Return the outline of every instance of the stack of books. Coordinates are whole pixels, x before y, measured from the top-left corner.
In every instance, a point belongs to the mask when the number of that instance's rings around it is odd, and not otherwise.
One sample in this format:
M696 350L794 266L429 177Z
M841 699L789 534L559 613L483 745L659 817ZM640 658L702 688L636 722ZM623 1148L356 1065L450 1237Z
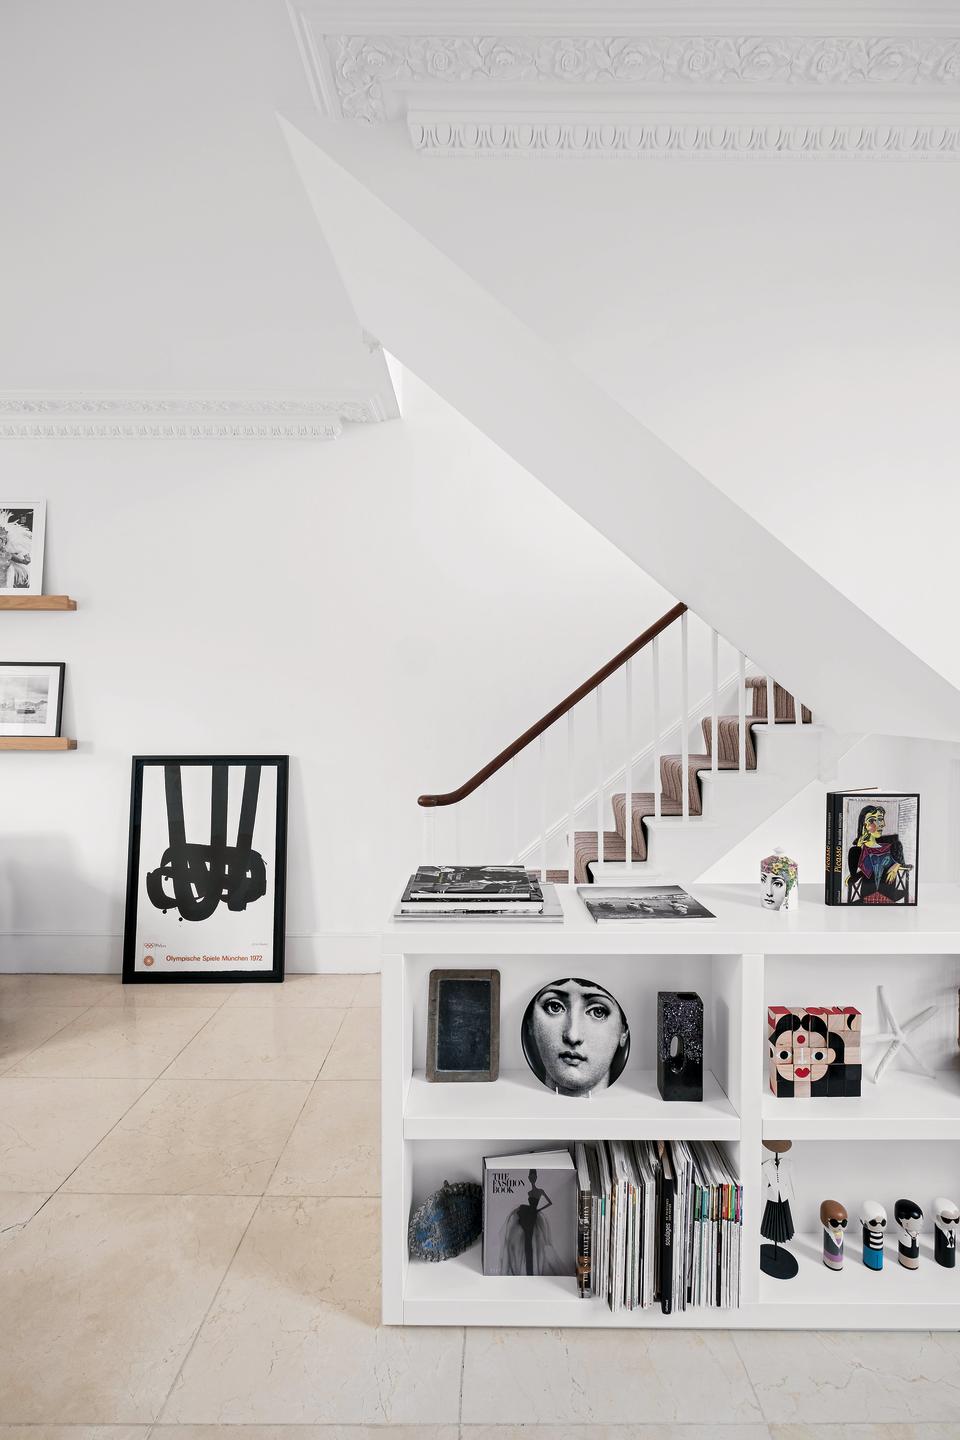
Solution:
M554 921L562 919L562 911L553 885L543 885L520 865L501 865L479 866L456 865L434 866L420 866L406 886L393 918L400 920L422 920L504 922Z
M712 1142L614 1141L577 1143L575 1149L578 1190L578 1286L580 1295L605 1301L613 1312L659 1305L664 1313L695 1307L738 1308L740 1301L742 1187L723 1150Z

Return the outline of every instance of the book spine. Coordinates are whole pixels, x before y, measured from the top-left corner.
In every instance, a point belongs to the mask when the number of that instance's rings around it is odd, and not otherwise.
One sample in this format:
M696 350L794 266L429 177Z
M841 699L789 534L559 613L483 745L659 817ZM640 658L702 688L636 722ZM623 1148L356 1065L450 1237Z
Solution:
M842 905L842 880L843 876L842 829L843 796L830 794L827 799L826 840L826 870L825 903L829 905Z
M674 1207L672 1182L663 1176L661 1193L662 1203L660 1241L661 1259L660 1263L661 1309L663 1314L671 1314L673 1306L672 1284Z
M578 1293L581 1298L587 1298L591 1293L591 1239L592 1217L592 1195L590 1189L578 1189L578 1243L577 1266Z

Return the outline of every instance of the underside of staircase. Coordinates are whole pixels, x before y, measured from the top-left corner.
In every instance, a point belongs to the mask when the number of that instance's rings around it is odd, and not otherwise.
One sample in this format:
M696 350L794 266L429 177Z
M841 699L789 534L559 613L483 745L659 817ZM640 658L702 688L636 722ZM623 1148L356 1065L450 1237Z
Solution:
M711 770L713 765L712 719L708 717L701 722L705 751L687 756L688 780L688 812L691 817L701 817L703 798L701 772ZM683 756L678 754L660 756L660 816L679 817L682 813ZM647 822L657 814L654 793L634 791L631 796L632 823L631 828L633 862L645 863L648 857ZM745 724L744 769L751 772L758 767L751 725L768 723L766 677L753 675L745 681L752 694L752 707ZM603 862L622 863L626 861L626 793L612 795L614 829L604 832ZM574 884L593 883L592 866L601 859L597 830L575 831L574 840ZM739 742L739 715L718 716L717 770L738 770L740 765ZM794 699L780 685L774 685L774 724L797 724ZM569 882L568 869L547 869L547 882L565 884ZM812 715L806 706L801 708L801 724L811 724ZM642 871L635 878L642 884ZM541 875L540 871L532 868L531 873Z

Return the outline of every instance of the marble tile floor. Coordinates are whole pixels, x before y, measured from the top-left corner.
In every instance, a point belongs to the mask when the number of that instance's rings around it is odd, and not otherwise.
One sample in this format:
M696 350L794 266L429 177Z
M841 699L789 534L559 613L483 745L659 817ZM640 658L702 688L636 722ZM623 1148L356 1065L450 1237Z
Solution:
M384 1329L378 1325L378 982L375 976L293 976L282 986L187 986L123 989L114 977L0 976L0 1440L466 1440L960 1440L960 1335Z

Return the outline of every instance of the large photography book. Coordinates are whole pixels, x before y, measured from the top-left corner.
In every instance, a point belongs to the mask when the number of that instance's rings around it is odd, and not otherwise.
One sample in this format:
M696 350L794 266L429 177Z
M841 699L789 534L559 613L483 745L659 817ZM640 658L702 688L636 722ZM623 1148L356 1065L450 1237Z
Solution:
M916 905L918 885L919 794L881 792L871 789L828 792L826 799L825 870L825 903L829 905Z
M452 865L438 866L426 865L419 867L408 886L409 899L418 901L455 900L479 901L484 900L528 900L539 897L539 882L520 865L498 865L480 866Z
M657 919L716 918L710 911L679 886L630 886L613 888L590 885L577 887L577 893L596 923Z
M483 1158L483 1271L484 1275L575 1276L577 1272L578 1244L578 1182L573 1160L567 1149Z

